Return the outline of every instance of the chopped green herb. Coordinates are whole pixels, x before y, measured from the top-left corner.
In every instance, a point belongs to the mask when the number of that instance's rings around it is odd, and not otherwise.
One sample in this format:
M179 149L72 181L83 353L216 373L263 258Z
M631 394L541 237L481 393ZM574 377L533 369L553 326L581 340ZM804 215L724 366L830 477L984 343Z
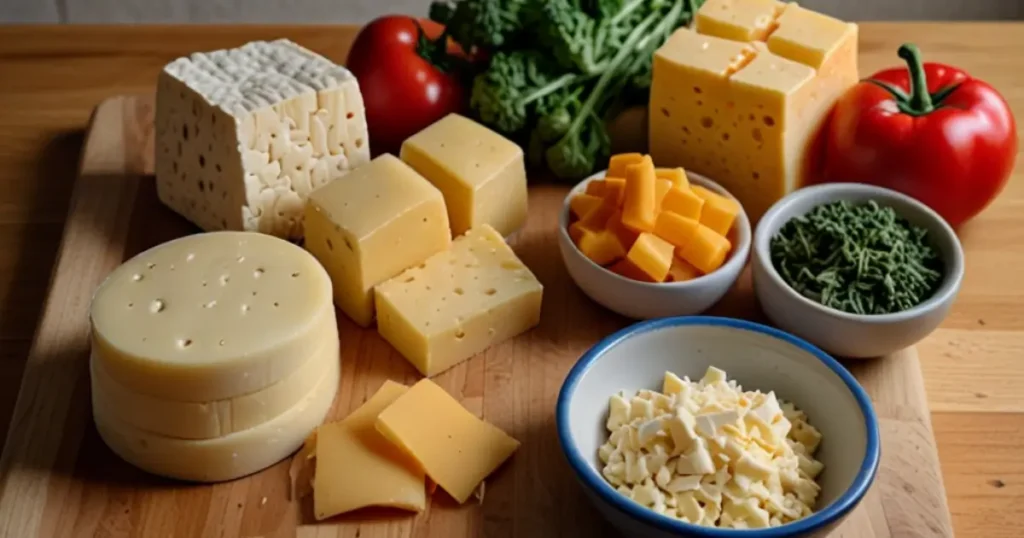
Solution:
M818 206L805 215L789 220L771 240L770 251L772 263L785 282L800 294L827 307L854 314L884 314L908 310L930 298L940 285L943 275L943 266L938 254L928 240L927 231L911 224L889 207L882 207L873 201L862 204L839 201Z

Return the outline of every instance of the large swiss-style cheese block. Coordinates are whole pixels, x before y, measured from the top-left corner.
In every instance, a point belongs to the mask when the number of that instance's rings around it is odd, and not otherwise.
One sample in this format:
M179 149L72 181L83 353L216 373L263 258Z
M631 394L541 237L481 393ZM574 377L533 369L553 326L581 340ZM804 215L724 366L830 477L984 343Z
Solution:
M253 230L288 238L301 238L304 200L312 190L369 161L369 143L361 93L355 77L342 66L284 39L270 42L256 41L238 48L193 54L173 61L164 68L158 79L155 126L157 191L161 201L205 230Z
M327 342L338 341L330 278L315 258L301 248L277 237L251 232L214 232L187 236L150 249L125 262L104 281L94 295L90 309L94 355L106 375L131 391L165 400L207 403L257 392L283 380L296 371Z
M681 166L716 180L739 199L750 218L755 221L780 197L815 178L819 133L836 98L858 81L857 56L858 27L800 7L772 0L708 0L697 13L694 29L678 29L655 54L649 116L649 149L658 167Z

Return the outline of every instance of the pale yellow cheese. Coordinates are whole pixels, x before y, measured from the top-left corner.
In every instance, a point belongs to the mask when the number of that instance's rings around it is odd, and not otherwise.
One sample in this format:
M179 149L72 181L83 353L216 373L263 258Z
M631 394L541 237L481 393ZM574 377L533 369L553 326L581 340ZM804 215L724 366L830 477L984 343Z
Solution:
M418 512L424 510L426 503L425 473L413 459L387 440L374 426L379 414L408 390L407 386L387 380L372 397L342 421L323 425L318 429L316 441L316 466L314 484L314 515L319 520L368 506L386 506Z
M444 199L440 191L399 159L385 153L366 165L312 193L307 203L305 220L306 226L305 246L325 267L333 283L334 301L353 321L364 327L372 324L374 315L373 286L449 247L451 239Z
M257 426L279 415L295 405L312 390L331 366L327 363L340 361L338 338L331 337L311 356L302 361L302 365L283 379L258 391L229 399L206 402L187 402L157 398L136 392L110 378L95 356L90 362L92 395L106 408L111 409L116 418L134 427L160 435L185 439L206 439L218 437Z
M287 241L255 232L215 232L188 236L155 247L140 254L116 269L97 290L91 304L92 342L96 355L109 376L133 391L168 400L203 402L226 399L264 389L293 373L320 347L338 334L331 296L331 283L326 272L311 255Z
M444 195L453 235L458 236L479 225L489 224L504 236L510 235L524 224L527 214L527 187L523 151L518 145L474 121L454 113L445 117L406 140L401 147L401 158L441 190Z
M464 503L473 493L481 482L515 452L520 443L495 426L476 417L459 404L454 398L429 379L422 379L377 416L376 427L386 437L416 459L431 479L460 503Z
M105 407L102 400L93 398L93 416L100 436L112 451L131 464L153 474L190 481L211 482L230 480L259 471L278 462L299 448L307 437L323 420L330 408L339 384L340 362L331 361L319 382L312 391L291 408L274 418L258 426L213 439L193 440L178 439L157 435L131 426L115 418L111 409Z
M486 224L457 237L450 249L432 256L420 266L412 268L377 287L378 332L424 375L435 375L496 344L530 329L539 323L543 286L517 257L498 232Z
M820 133L834 100L857 81L857 26L793 5L767 0L708 0L698 12L694 30L684 28L676 31L654 55L649 124L650 152L658 166L681 166L715 180L739 199L749 217L756 221L772 204L787 193L817 179Z

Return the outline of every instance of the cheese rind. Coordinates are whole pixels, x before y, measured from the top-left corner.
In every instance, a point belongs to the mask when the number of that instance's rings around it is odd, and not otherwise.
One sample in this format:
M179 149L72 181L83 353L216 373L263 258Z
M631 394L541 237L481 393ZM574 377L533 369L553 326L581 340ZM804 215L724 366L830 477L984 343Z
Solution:
M302 446L305 439L323 420L330 408L339 384L340 361L331 361L317 386L294 406L276 417L258 426L213 439L193 440L178 439L161 436L135 428L117 419L111 409L105 406L103 400L93 398L93 416L100 436L111 450L129 463L149 473L188 481L211 482L230 480L257 472L280 461Z
M375 427L378 415L408 390L407 386L387 380L372 397L342 421L323 425L318 430L316 444L316 469L314 481L314 515L319 520L369 506L385 506L420 512L426 508L425 473L413 459L387 440Z
M151 248L120 265L97 289L90 306L93 350L108 375L133 391L168 400L203 402L226 399L254 392L280 381L301 366L325 342L339 337L331 299L331 281L317 260L297 246L278 238L253 232L214 232L188 236Z
M428 378L417 383L377 416L376 427L384 436L418 461L429 477L461 504L469 499L480 483L516 451L520 443L495 426L474 416L449 394Z
M379 333L424 375L433 376L500 342L526 331L539 323L543 286L519 259L496 230L486 224L457 238L450 249L430 257L421 266L412 268L377 287L375 294Z
M157 398L136 392L112 379L94 356L90 361L92 395L104 407L112 410L117 419L136 428L164 436L185 439L211 439L255 427L274 418L292 407L310 393L330 367L328 363L340 361L338 338L328 338L314 354L306 359L300 367L283 379L259 391L228 399L206 402L186 402Z
M371 325L374 316L373 287L450 246L451 239L444 199L440 191L407 165L392 155L384 154L344 178L314 192L309 198L306 210L307 231L304 247L315 256L326 269L333 283L334 301L354 322L365 327Z
M369 161L369 144L363 104L358 82L348 70L286 39L269 42L257 41L232 49L198 53L169 62L158 78L155 129L157 194L162 202L204 230L249 230L295 239L302 237L302 212L305 199L312 190Z
M527 185L523 152L519 146L484 126L458 114L452 113L405 140L400 151L401 158L443 192L453 236L458 236L470 229L486 223L506 237L519 229L525 222L527 214Z

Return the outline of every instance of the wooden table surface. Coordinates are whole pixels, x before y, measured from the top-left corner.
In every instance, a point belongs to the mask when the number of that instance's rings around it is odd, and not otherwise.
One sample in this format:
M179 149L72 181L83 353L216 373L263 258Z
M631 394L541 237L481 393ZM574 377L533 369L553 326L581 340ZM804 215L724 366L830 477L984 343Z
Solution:
M0 28L0 437L5 435L62 230L84 130L93 106L115 94L152 92L159 68L174 58L192 51L235 46L254 39L288 37L341 63L355 33L353 28L261 26L138 27L29 26ZM1024 158L1018 158L1018 168L1000 199L960 233L967 256L967 271L960 297L944 326L919 346L949 502L958 537L1020 537L1024 521L1024 279L1018 275L1024 263ZM927 59L959 66L999 88L1024 126L1024 23L865 23L861 25L861 74L899 63L894 51L904 40L918 43Z

